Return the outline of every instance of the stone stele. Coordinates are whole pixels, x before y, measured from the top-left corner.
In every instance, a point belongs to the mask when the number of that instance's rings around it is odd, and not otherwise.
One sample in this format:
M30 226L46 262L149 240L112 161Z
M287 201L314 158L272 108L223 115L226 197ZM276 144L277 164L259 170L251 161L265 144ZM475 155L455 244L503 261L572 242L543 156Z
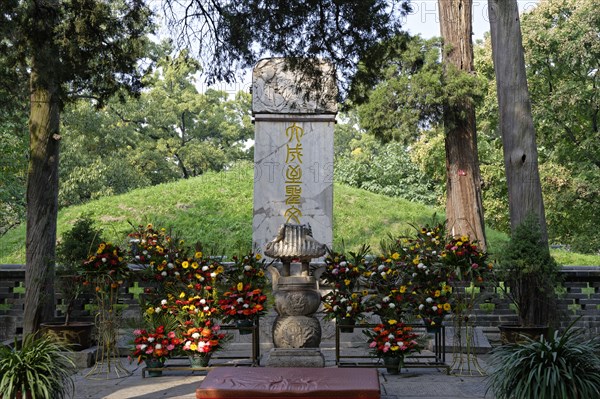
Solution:
M310 224L314 232L314 238L321 243L332 246L333 182L333 132L337 110L334 68L330 64L320 61L314 61L314 65L323 73L320 78L287 68L285 58L272 58L259 61L253 71L252 96L252 107L255 125L255 156L253 224L253 242L255 250L260 252L277 233L280 226L285 223L300 224Z

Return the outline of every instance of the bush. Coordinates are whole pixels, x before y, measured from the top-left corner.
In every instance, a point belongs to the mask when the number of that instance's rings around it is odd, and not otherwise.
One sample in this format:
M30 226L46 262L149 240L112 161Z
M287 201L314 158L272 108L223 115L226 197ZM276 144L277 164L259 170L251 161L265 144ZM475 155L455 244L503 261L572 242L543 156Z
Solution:
M561 336L557 331L549 340L542 336L536 341L529 339L523 344L511 344L498 347L492 351L489 363L493 370L488 381L488 390L492 391L497 399L527 399L531 398L544 399L566 398L573 399L600 398L600 337L585 339L581 330L574 329L572 323Z

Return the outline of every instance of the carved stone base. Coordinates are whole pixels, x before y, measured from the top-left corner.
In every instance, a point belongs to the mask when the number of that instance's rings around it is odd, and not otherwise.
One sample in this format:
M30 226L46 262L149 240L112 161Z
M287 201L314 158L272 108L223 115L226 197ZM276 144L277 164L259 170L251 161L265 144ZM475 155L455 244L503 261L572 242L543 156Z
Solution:
M315 317L305 316L280 316L276 318L273 327L273 342L276 348L284 348L288 349L303 348L318 348L321 340L321 329L319 321Z
M324 367L325 363L324 357L318 348L289 349L277 348L273 348L268 354L266 358L265 365L268 367Z

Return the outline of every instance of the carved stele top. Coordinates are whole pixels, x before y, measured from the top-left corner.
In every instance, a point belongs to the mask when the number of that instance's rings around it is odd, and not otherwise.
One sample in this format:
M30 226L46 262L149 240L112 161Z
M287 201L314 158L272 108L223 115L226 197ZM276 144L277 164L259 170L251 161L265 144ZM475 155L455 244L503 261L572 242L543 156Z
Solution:
M254 114L261 113L289 113L296 114L300 113L317 114L337 114L337 89L334 69L330 63L320 60L315 60L316 66L322 73L322 77L311 76L297 69L286 69L286 58L267 58L259 61L253 69L252 86L252 110Z
M277 236L271 242L267 243L264 253L269 257L282 259L282 261L294 259L298 259L301 261L308 261L313 258L317 258L323 256L326 251L326 245L318 242L312 236L312 230L309 224L299 225L286 223L281 226Z

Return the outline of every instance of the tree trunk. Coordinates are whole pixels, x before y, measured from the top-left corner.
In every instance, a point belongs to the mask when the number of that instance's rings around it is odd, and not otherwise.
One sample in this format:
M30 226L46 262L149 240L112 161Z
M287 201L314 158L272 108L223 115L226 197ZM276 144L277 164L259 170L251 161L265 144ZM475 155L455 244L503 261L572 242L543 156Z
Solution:
M482 248L486 250L486 243L481 188L481 179L478 159L474 104L470 99L466 99L457 104L445 104L444 111L445 141L447 176L447 199L446 208L448 235L468 235L472 239L478 240ZM438 0L443 44L443 63L446 77L451 67L463 72L473 74L472 24L471 20L472 0Z
M37 331L41 322L51 320L54 315L54 288L53 284L58 200L58 171L60 106L57 79L59 58L57 49L53 42L53 31L58 19L58 3L54 1L45 1L42 5L32 4L30 18L34 18L38 31L31 35L31 45L32 53L30 83L30 117L29 121L30 139L30 152L27 187L27 207L25 305L23 326L24 334Z
M527 83L517 0L490 0L488 4L491 30L492 56L496 75L499 116L499 126L503 142L504 159L508 190L511 230L520 225L529 213L536 214L539 219L543 242L547 247L548 241L545 214L538 168L538 160L535 131L531 111L531 107Z

